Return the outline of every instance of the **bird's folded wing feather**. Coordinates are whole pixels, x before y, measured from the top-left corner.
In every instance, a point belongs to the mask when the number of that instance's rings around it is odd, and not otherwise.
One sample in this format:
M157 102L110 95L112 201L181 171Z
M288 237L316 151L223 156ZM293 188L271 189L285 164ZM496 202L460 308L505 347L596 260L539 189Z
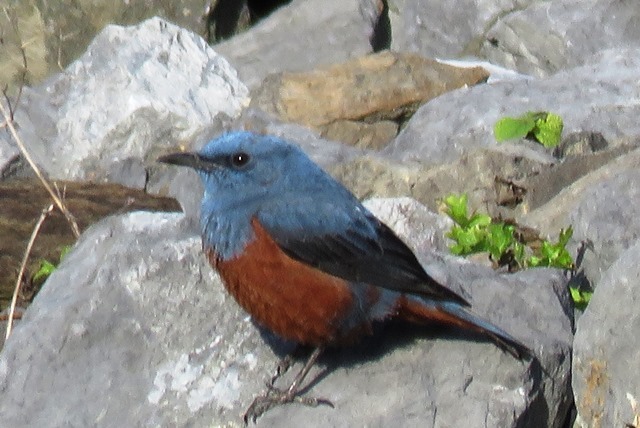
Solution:
M411 250L395 234L391 229L376 218L354 198L341 203L335 200L320 200L315 194L302 197L284 198L264 206L256 218L283 251L292 258L330 274L352 282L361 282L396 291L415 294L430 298L454 301L464 305L469 305L465 299L440 284L427 274Z

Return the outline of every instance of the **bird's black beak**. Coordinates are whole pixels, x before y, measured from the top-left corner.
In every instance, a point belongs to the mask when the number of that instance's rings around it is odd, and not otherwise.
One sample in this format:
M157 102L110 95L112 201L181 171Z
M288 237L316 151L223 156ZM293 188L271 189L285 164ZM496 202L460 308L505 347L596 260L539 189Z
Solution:
M162 156L157 159L158 162L180 166L186 166L201 171L209 171L211 172L220 169L221 165L220 161L216 159L212 159L204 157L197 153L189 152L180 152Z
M158 162L174 165L185 166L197 169L203 163L199 155L195 153L185 152L181 152L179 153L175 153L162 156L157 159Z

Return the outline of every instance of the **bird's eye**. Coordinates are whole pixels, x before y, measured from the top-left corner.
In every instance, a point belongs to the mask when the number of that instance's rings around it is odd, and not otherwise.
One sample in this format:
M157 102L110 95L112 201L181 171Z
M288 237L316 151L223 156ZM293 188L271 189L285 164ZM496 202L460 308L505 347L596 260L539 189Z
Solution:
M250 157L247 153L243 152L239 152L232 155L231 156L231 164L235 167L242 167L248 163L250 158Z

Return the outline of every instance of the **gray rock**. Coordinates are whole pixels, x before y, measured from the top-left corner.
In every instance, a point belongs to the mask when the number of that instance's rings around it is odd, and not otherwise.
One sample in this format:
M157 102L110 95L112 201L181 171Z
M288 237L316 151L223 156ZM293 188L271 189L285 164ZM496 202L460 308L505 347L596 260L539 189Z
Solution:
M211 123L220 112L235 117L248 102L248 90L237 78L235 71L198 36L159 19L154 18L132 27L109 26L96 37L85 54L62 73L53 77L41 86L25 92L23 106L16 119L22 129L24 142L44 170L54 178L101 180L108 176L114 181L129 182L131 178L121 169L124 175L114 174L113 164L131 158L146 162L165 148L190 139Z
M579 240L590 240L593 244L593 252L597 256L598 262L594 261L589 258L585 270L590 278L597 283L600 276L620 255L623 251L631 246L640 236L640 173L637 169L624 172L617 172L614 176L604 179L585 191L580 200L569 215L569 222L574 228L574 239Z
M138 213L109 218L89 230L51 277L5 346L0 362L0 388L5 392L0 399L0 413L7 416L6 423L16 426L183 426L201 406L215 400L223 408L240 397L239 371L257 371L255 382L244 397L259 389L270 365L257 370L257 362L276 359L262 343L249 320L225 293L218 280L200 253L200 240L179 214ZM20 351L19 346L34 347L28 351ZM38 366L45 371L33 377Z
M16 90L23 81L24 66L20 47L24 48L27 59L25 79L28 85L40 84L44 78L65 68L82 54L96 34L109 24L132 25L154 16L159 16L168 21L196 33L205 35L205 24L203 20L204 0L146 0L142 2L99 0L88 1L60 0L53 2L41 2L37 0L23 0L14 3L3 3L7 12L0 17L3 34L3 48L0 52L0 88L7 84L11 90ZM18 28L14 30L11 21L12 17Z
M125 158L115 162L108 167L106 179L110 182L116 182L125 186L138 189L144 189L147 184L147 171L141 159L135 158Z
M372 52L371 37L381 9L378 2L374 0L343 1L339 0L294 0L290 5L280 8L253 28L230 39L214 46L215 50L225 56L238 71L242 81L251 88L257 87L268 74L282 71L303 71L310 70L317 66L336 63L368 53Z
M11 144L7 141L0 138L0 179L10 176L14 173L15 167L18 162L20 157L19 152L17 146Z
M422 253L431 252L447 252L450 242L445 235L451 229L453 222L448 216L434 213L414 199L406 197L398 198L374 198L364 201L363 205L379 218L384 219L386 224L392 228L400 238L407 242L411 242L414 248L419 248Z
M529 0L463 0L453 3L434 0L395 0L390 2L389 15L392 36L391 49L398 51L407 51L420 53L428 57L457 58L471 55L522 73L538 76L547 76L561 70L589 64L592 55L604 49L638 47L639 33L636 23L640 16L640 6L634 2L622 2L611 0L561 0L552 2Z
M592 242L592 249L586 251L582 268L591 285L597 286L601 276L621 254L640 237L640 224L638 220L638 207L640 203L640 174L637 169L640 164L640 150L637 149L619 157L581 178L560 192L547 203L528 214L521 217L521 221L530 226L536 227L545 233L556 236L560 229L572 225L575 230L570 248L574 251L582 240Z
M505 151L522 142L497 144L493 135L493 126L498 119L504 116L517 116L528 111L550 111L560 115L564 121L566 133L591 130L599 132L609 141L640 135L640 124L637 120L640 110L636 101L640 98L640 87L636 84L637 76L640 71L640 50L613 49L601 52L590 60L587 65L560 72L547 79L506 81L456 90L443 95L421 107L408 123L404 130L381 152L403 161L415 160L431 164L450 162L474 148L484 148ZM531 143L527 157L555 162L551 156L538 145ZM586 105L590 108L575 108Z
M575 132L568 135L564 138L559 145L554 148L554 156L558 158L564 158L570 156L578 156L592 153L604 150L608 147L608 141L598 132L583 131L581 132Z
M109 218L88 230L45 285L0 354L0 413L6 426L207 426L239 423L239 415L263 386L279 356L290 347L267 334L263 336L225 291L200 252L200 240L182 215L139 213ZM507 275L452 258L431 255L425 258L427 269L456 289L463 288L478 313L484 314L532 347L540 360L519 362L487 341L459 332L391 325L381 330L381 334L353 348L328 352L311 376L326 371L309 392L332 399L337 408L308 408L292 405L276 409L258 420L258 426L301 426L387 425L402 421L405 426L471 426L520 427L559 426L567 410L571 324L565 278L557 271L541 269ZM380 213L389 212L393 224L407 224L403 236L434 235L424 231L419 208L405 201L376 202Z
M533 0L463 0L455 2L445 2L437 0L394 0L389 2L389 15L392 36L391 49L397 51L406 51L419 53L428 57L458 57L462 54L472 54L477 50L477 46L482 38L486 28L496 21L502 14L520 5L533 3Z
M402 162L379 155L367 155L331 167L329 171L361 198L368 198L376 196L389 197L409 195L433 210L437 210L442 200L448 195L466 193L470 212L479 210L493 216L513 217L514 209L498 206L499 197L496 187L496 180L525 180L549 169L548 158L537 159L526 156L531 152L528 148L512 144L511 151L477 150L470 150L454 162L437 166L427 165L416 162Z
M640 341L637 334L640 329L640 314L637 309L640 299L638 254L640 250L640 241L636 241L604 272L601 280L586 310L577 323L574 345L572 383L578 415L577 420L577 427L616 426L624 426L640 416L633 411L627 393L637 400L640 396L640 379L637 368L637 363L640 359Z
M550 200L560 192L582 177L603 166L615 159L624 155L635 148L624 143L609 150L603 150L596 153L588 153L576 155L570 155L552 167L540 170L538 174L533 174L521 184L527 189L520 212L525 213L536 209ZM584 147L585 152L590 148ZM577 151L583 148L576 148ZM556 151L554 148L554 156Z
M607 48L637 48L640 33L637 22L640 17L640 5L636 2L621 2L613 0L563 0L550 2L538 1L520 2L504 12L482 35L482 40L478 55L490 61L521 72L541 76L545 76L579 65L589 65L593 54Z

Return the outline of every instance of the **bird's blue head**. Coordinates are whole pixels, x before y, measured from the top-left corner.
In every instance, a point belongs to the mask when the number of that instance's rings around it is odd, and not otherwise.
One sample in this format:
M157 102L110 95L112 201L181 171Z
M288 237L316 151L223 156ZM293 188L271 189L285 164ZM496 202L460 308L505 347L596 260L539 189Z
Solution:
M201 210L201 225L205 245L210 245L223 259L234 256L252 238L251 220L264 206L285 198L295 200L297 195L307 197L314 194L327 180L326 174L297 147L277 137L261 135L248 132L230 132L211 141L199 151L194 153L176 153L161 157L158 161L170 164L192 167L198 172L204 184L204 193Z

